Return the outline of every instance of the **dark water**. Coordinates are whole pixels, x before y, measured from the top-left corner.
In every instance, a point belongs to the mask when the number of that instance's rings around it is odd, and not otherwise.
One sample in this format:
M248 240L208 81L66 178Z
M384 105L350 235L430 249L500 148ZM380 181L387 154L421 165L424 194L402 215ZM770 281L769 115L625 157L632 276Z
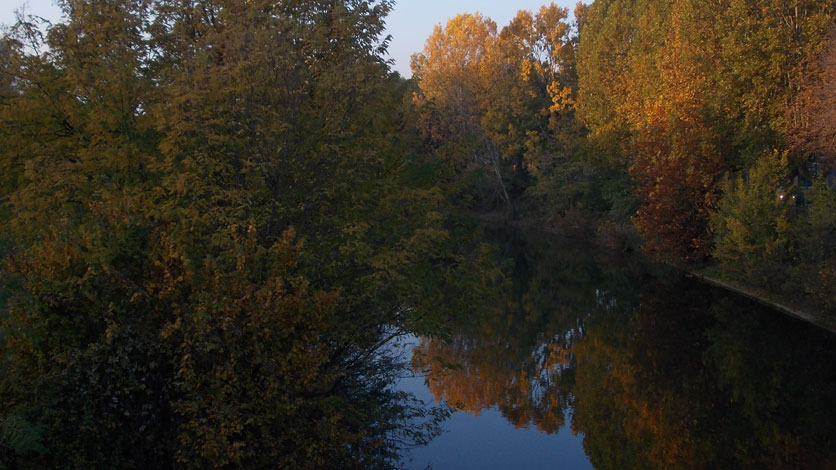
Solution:
M446 432L425 447L416 448L401 461L406 468L464 469L468 468L729 469L836 468L836 339L834 335L660 267L649 266L634 258L607 254L581 241L557 240L551 237L496 233L490 239L498 247L497 262L505 274L498 277L486 299L460 316L447 339L414 339L412 364L419 377L405 380L400 386L430 400L444 401L457 410L444 425Z

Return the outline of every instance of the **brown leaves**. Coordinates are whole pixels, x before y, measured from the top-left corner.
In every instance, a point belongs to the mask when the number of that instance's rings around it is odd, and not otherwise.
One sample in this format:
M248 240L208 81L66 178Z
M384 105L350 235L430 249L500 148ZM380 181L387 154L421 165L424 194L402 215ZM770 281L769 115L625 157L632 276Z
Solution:
M790 107L788 113L790 121L789 130L790 140L793 147L806 155L821 158L827 169L833 169L836 165L836 115L836 26L832 26L828 40L809 73L804 79L801 90Z

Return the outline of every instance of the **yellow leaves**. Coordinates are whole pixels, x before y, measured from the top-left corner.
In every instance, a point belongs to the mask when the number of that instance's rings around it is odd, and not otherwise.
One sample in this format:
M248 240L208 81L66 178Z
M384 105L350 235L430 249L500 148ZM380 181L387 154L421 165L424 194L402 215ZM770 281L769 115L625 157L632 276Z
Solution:
M572 109L574 109L577 103L573 96L573 91L571 88L562 86L559 82L555 81L548 85L547 89L552 101L552 106L548 109L552 112L560 112Z
M413 72L418 79L423 95L440 106L467 110L475 105L471 102L473 91L484 88L486 79L485 73L496 39L496 23L477 14L461 14L449 20L444 28L436 26L431 36L427 39L423 53L414 55L411 61Z
M510 209L513 203L502 182L528 173L528 165L541 159L532 156L544 154L544 148L534 149L534 145L546 146L549 139L533 138L529 131L544 132L554 122L552 114L575 108L572 88L574 84L573 44L566 19L567 10L552 5L541 9L536 16L527 11L520 11L512 21L497 34L495 23L478 15L460 15L450 20L445 27L437 27L426 43L423 54L414 57L412 63L422 93L413 97L413 103L423 107L428 101L434 104L425 115L429 134L448 144L452 141L459 141L469 154L462 158L482 166L497 178L497 191ZM504 160L510 161L510 165L499 164Z
M531 78L533 66L532 62L528 59L524 59L521 63L520 70L520 77L523 82L530 82Z
M415 106L420 109L421 107L425 105L427 101L423 93L416 92L412 92L412 100Z
M160 332L160 337L164 339L168 339L172 335L179 330L182 324L182 319L179 315L175 321L176 322L170 323L165 326ZM188 359L187 357L182 358L184 361Z
M527 130L526 133L525 146L527 154L531 154L537 151L540 147L542 140L541 136L539 132L535 130Z
M568 9L559 7L553 2L548 5L541 6L536 16L536 31L547 39L551 44L555 52L559 49L559 45L567 40L570 28L566 21L568 17Z

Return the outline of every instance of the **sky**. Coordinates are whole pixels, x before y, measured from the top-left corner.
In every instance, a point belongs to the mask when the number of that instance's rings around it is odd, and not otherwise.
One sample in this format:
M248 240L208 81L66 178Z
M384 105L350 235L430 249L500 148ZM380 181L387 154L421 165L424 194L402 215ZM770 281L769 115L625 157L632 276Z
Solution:
M425 40L432 32L435 25L444 25L447 20L460 13L472 13L477 12L494 20L500 29L511 21L518 10L528 10L536 12L541 5L549 3L548 0L398 0L386 21L387 32L392 38L389 48L389 54L395 62L394 69L407 78L412 75L409 66L410 57L413 53L422 51ZM26 9L28 13L40 16L54 22L60 19L60 11L51 0L28 0ZM14 22L14 11L24 4L21 0L4 0L0 12L0 24L8 25ZM558 0L553 3L573 10L576 0Z

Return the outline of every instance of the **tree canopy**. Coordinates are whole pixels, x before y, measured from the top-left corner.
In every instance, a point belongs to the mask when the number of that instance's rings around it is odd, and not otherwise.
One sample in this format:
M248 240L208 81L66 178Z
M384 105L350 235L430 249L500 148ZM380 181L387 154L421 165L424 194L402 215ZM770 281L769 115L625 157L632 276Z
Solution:
M390 337L433 328L433 299L421 294L441 285L463 260L452 247L439 189L410 178L409 136L401 132L403 85L384 64L383 18L392 6L388 1L178 1L87 0L61 3L66 20L41 32L24 21L3 39L2 152L4 235L9 241L2 279L13 290L0 315L2 424L0 455L4 464L29 468L264 466L362 468L394 465L398 449L432 435L435 416L390 386L398 367L381 348Z

